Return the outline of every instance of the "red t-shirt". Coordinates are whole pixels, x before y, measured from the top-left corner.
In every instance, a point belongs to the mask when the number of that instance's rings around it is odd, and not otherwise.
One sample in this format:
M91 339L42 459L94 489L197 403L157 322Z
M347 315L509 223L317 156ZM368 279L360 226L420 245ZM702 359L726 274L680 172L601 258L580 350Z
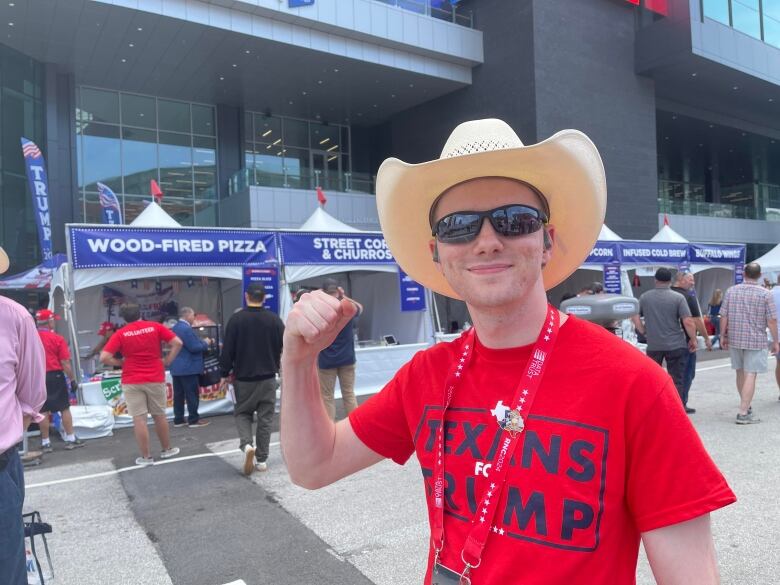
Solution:
M473 585L521 582L525 585L554 585L586 582L590 585L634 585L640 533L692 519L734 502L736 498L707 452L685 413L673 383L665 371L628 344L595 325L571 317L563 325L510 467L480 566L471 572ZM462 570L461 551L479 501L489 483L489 466L503 432L497 424L510 404L532 348L489 350L477 341L472 362L456 390L445 420L445 543L441 561L451 569ZM463 337L416 354L384 389L349 415L355 434L371 449L402 464L415 452L421 466L430 520L434 441L442 409L445 378L462 351ZM429 582L432 559L430 555L425 583Z
M121 381L125 384L163 383L165 379L164 367L162 362L161 345L162 341L169 342L175 338L175 334L161 324L153 322L138 320L123 327L113 334L103 349L113 355L119 351L124 358Z
M62 360L69 360L70 356L66 340L60 335L48 329L37 329L45 351L46 371L63 371Z

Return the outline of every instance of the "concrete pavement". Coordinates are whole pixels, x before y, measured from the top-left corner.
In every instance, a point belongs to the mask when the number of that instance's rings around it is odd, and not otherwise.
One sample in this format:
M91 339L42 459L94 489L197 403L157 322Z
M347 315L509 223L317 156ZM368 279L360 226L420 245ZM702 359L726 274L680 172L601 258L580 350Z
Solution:
M171 429L175 444L183 447L183 459L144 469L133 469L135 450L131 430L120 430L111 438L92 441L82 450L50 454L42 467L28 470L26 510L38 509L55 528L50 540L58 584L77 585L97 583L219 585L240 579L248 585L271 583L342 583L396 585L421 584L427 550L427 537L421 475L414 459L402 468L388 461L324 489L312 493L289 484L277 444L272 447L268 472L246 479L238 473L241 462L231 416L217 417L208 429ZM780 402L773 374L761 374L753 410L764 422L749 426L734 425L737 401L733 375L725 359L701 360L689 402L698 410L692 418L704 442L740 499L736 504L712 515L723 584L780 584L780 562L773 548L780 539L780 506L775 490L780 483ZM640 561L638 585L654 584L648 565ZM68 483L48 483L65 478L82 478Z

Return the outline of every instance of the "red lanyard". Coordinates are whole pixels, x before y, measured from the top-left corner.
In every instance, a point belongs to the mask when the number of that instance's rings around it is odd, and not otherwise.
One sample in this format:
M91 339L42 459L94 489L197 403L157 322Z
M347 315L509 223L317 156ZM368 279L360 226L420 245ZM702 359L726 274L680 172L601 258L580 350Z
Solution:
M461 559L465 565L464 575L481 564L481 557L496 513L498 502L506 480L510 462L539 387L559 330L559 312L548 303L546 319L528 361L520 383L515 392L510 408L498 425L506 432L493 458L489 484L480 500L461 554ZM463 377L472 358L475 337L473 328L466 336L462 354L456 361L445 383L443 408L437 435L433 475L433 490L432 541L436 563L444 544L444 426L446 413L458 384Z

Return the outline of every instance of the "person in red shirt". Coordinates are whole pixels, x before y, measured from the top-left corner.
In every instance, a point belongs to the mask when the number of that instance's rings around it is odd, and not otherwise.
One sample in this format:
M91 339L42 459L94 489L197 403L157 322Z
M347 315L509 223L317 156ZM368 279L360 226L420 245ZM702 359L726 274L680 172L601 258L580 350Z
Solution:
M390 158L381 165L376 181L378 215L389 251L408 276L440 294L465 301L474 326L451 343L441 343L416 354L381 391L336 424L327 416L317 385L317 355L356 314L354 303L316 291L302 297L288 316L283 343L281 441L288 470L294 483L314 490L387 458L402 464L414 454L421 468L431 534L425 584L634 585L640 540L659 584L716 585L719 581L709 513L736 500L690 422L668 374L629 344L596 326L550 307L545 293L577 270L596 242L606 212L606 178L597 147L581 131L564 130L544 142L526 147L506 123L493 119L467 122L454 129L439 160L412 165Z
M140 319L140 307L133 303L125 303L120 308L120 316L128 323L112 335L101 352L100 360L103 364L122 367L122 387L129 415L133 417L134 431L141 455L136 460L137 465L150 465L155 462L151 454L147 418L149 414L153 417L156 432L162 447L161 458L165 459L177 455L180 450L170 445L169 430L165 411L166 401L165 368L169 366L182 347L182 341L162 324ZM170 348L168 355L163 359L161 352L162 343L168 344ZM121 352L122 359L114 358L117 352Z
M59 320L59 316L48 309L41 309L36 312L36 321L39 335L45 351L47 400L41 410L44 417L39 424L42 442L42 451L50 454L53 450L50 440L50 428L49 413L54 412L60 412L65 433L65 449L70 450L84 446L83 442L75 436L68 392L68 385L65 376L69 379L74 390L77 384L70 363L70 355L67 342L63 337L54 331L55 320Z

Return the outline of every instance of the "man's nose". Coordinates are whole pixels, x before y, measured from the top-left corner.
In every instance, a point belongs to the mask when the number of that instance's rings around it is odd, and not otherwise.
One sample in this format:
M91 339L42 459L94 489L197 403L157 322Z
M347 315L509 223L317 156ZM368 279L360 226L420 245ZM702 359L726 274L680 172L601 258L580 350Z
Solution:
M479 231L474 241L475 247L475 251L479 253L484 252L494 251L502 249L504 245L500 235L496 231L488 218L483 218Z

